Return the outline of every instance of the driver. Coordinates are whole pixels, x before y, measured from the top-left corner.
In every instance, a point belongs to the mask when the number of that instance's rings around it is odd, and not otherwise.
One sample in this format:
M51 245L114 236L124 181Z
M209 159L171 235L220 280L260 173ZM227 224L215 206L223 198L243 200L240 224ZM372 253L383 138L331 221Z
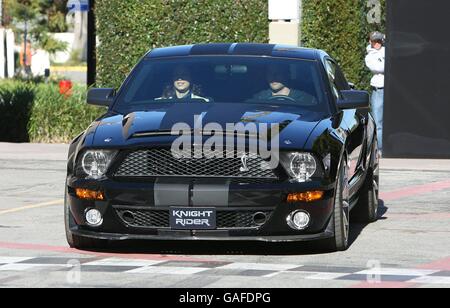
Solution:
M209 99L201 96L199 96L200 91L200 87L192 83L192 78L190 73L188 69L183 66L178 66L174 71L172 80L172 84L167 86L164 90L162 95L160 98L156 98L156 100L181 100L200 99L209 102Z
M280 99L286 98L307 104L315 104L316 102L314 97L304 92L299 90L292 89L287 85L289 84L288 79L289 73L288 69L281 66L272 65L268 69L266 79L269 85L269 89L261 91L253 96L253 99L261 100Z

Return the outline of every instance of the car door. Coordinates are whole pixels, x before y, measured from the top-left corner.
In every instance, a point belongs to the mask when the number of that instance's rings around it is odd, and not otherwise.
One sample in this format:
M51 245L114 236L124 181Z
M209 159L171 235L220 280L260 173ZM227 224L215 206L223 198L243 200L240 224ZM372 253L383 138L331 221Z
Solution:
M364 156L365 144L364 142L366 134L366 118L362 112L355 109L343 110L343 120L345 124L348 136L347 141L347 148L349 169L349 173L351 194L355 193L359 188L362 183L362 175L364 174L365 162ZM336 100L338 100L341 96L340 91L351 89L341 69L333 59L328 58L325 60L326 68L331 87Z

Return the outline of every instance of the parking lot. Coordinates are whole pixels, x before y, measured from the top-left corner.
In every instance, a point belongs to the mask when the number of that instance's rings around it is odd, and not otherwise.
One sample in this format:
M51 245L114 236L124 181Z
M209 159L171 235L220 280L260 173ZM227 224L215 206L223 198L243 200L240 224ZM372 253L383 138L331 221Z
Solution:
M95 287L113 286L118 287L430 287L450 287L450 161L428 160L399 160L383 159L381 167L381 201L378 221L370 225L352 224L351 246L347 252L325 253L315 244L220 243L168 243L138 242L117 245L106 251L77 251L68 247L65 240L63 216L63 199L67 145L12 144L0 143L0 287Z

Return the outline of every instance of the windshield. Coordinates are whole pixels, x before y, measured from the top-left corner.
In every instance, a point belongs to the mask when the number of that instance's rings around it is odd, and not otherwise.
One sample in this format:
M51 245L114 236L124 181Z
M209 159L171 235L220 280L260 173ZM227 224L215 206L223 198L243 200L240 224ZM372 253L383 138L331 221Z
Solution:
M153 105L163 103L178 103L201 102L206 104L221 103L249 103L290 104L315 112L329 112L323 89L318 65L316 61L278 58L258 57L214 56L194 56L164 59L144 59L133 72L131 78L122 89L114 107L115 112L129 112L148 109Z

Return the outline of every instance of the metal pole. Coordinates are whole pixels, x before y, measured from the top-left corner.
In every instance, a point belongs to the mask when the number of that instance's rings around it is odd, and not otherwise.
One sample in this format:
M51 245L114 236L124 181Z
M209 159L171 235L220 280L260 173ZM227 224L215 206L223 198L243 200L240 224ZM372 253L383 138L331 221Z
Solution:
M96 81L96 42L95 9L95 0L89 0L88 23L88 31L87 36L88 34L87 49L87 63L88 67L87 80L87 86L91 86L95 85Z

